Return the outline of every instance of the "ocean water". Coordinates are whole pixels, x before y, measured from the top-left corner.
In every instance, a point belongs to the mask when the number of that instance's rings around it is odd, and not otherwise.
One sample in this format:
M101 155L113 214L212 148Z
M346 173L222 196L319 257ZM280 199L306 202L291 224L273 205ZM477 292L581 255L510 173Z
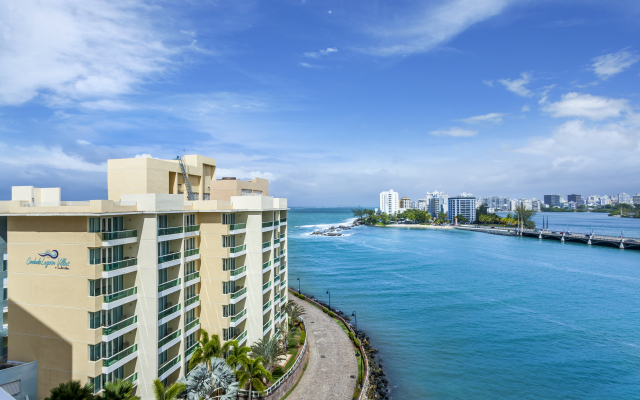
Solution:
M314 228L334 225L351 219L349 209L290 209L289 214L289 285L326 301L331 290L331 305L349 314L356 310L358 327L368 334L382 361L393 389L392 399L640 399L640 251L611 248L522 237L509 237L462 231L392 228L356 227L343 237L318 237L308 235ZM640 237L640 220L613 218L604 214L552 213L549 219L551 229L604 233Z

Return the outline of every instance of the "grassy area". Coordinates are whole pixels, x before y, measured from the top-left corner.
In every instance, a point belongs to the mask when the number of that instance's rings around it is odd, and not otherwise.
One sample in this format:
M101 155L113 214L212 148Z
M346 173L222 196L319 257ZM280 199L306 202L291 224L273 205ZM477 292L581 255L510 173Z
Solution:
M364 369L364 362L361 354L358 358L358 356L356 357L358 364L358 372L359 370L358 377L358 382L362 382L363 375ZM356 354L360 353L359 350L356 350Z
M303 369L302 374L301 372L300 376L293 387L283 396L281 400L285 400L293 391L295 389L302 378L303 375L307 368L308 364L308 358L307 361L304 366Z
M336 318L333 318L334 321L344 330L347 335L349 334L349 330L348 329L342 321Z

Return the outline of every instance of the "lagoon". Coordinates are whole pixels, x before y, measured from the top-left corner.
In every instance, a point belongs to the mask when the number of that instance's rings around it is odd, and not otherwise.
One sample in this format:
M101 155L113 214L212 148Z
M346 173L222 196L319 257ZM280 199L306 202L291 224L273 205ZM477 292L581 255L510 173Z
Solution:
M357 310L359 328L367 332L382 359L396 399L640 399L640 251L540 240L524 237L509 237L453 230L424 230L358 227L341 237L309 236L311 231L325 225L336 225L352 218L348 208L330 209L291 209L289 213L289 283L297 289L299 277L302 291L327 301L326 291L330 288L332 305L348 313ZM549 213L550 229L601 233L640 237L640 220L615 218L595 213ZM541 224L542 217L539 213L535 219Z

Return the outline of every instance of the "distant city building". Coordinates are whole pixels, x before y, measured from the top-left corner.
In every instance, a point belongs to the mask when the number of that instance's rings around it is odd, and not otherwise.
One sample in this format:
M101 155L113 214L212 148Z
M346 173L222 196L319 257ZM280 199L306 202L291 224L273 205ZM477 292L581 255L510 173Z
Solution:
M526 210L532 210L533 208L532 201L527 199L521 199L520 202L520 204L524 206Z
M441 211L447 214L448 210L448 201L447 203L448 195L443 194L445 192L436 191L432 192L427 192L426 199L428 202L428 208L429 212L433 214L431 210L440 210L435 212L437 213ZM434 199L439 199L437 205L431 206L431 201Z
M416 208L423 211L427 211L429 202L427 199L419 199L417 202L417 206Z
M455 218L460 215L466 218L472 222L476 220L476 198L469 194L464 192L464 196L460 195L461 196L452 197L448 198L448 211L449 209L448 218L451 223L455 223Z
M625 193L620 193L618 196L618 203L621 204L631 204L631 197L629 194Z
M581 195L577 194L570 194L569 196L568 194L567 201L569 202L573 202L577 204L575 205L581 205L583 200Z
M515 199L511 199L509 203L509 210L514 212L519 204L519 200Z
M611 203L610 199L606 196L601 196L600 199L600 205L603 206L610 205Z
M411 203L411 199L406 197L402 197L400 200L399 204L399 208L406 209L408 209L412 208Z
M633 204L636 205L640 204L640 193L637 193L637 194L633 196Z
M571 209L576 209L577 207L577 203L574 201L569 201L568 204L568 208Z
M431 215L431 216L435 218L439 215L437 214L443 210L443 208L442 199L439 197L435 197L430 199L428 206L428 211Z
M398 213L398 193L392 190L388 190L390 191L385 191L380 193L380 211L387 214L392 215Z
M510 210L510 200L508 197L492 196L491 197L487 197L479 199L478 203L481 203L487 206L487 208L491 208L498 211L503 210Z
M544 195L544 204L545 204L550 207L561 207L562 200L562 196L558 194L554 195Z

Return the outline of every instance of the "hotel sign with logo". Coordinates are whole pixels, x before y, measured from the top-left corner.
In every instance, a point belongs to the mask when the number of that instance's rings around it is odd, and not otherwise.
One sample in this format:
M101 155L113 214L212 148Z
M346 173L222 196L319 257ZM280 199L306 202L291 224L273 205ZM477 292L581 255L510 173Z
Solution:
M57 269L69 269L70 262L65 258L59 258L59 254L57 250L48 250L43 253L37 253L41 257L33 258L29 257L26 262L27 265L42 265L46 268L49 266L53 266Z

